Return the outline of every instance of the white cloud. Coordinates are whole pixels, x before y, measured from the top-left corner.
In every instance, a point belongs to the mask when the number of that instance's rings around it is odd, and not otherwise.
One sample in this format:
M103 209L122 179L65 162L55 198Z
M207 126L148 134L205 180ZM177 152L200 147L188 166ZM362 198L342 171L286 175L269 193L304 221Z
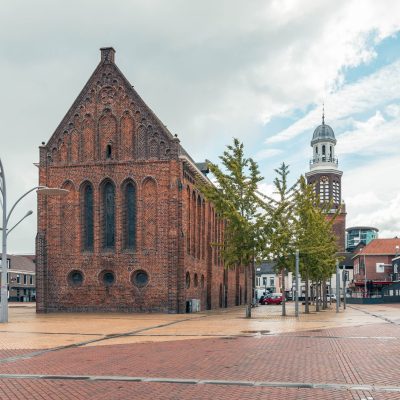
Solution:
M378 160L371 159L371 162L367 164L346 172L343 176L343 191L347 208L347 226L356 226L360 225L373 226L380 230L380 237L389 237L400 236L400 179L397 179L400 162L400 155L398 154Z
M262 124L276 116L289 114L294 109L305 109L308 105L317 103L339 88L343 97L332 103L332 96L328 100L327 109L335 111L336 119L351 115L347 103L354 97L354 110L364 109L363 102L373 105L377 96L392 98L399 92L394 68L379 83L384 87L353 94L343 89L343 69L367 62L377 56L373 46L399 29L400 2L396 0L377 1L373 0L320 0L277 0L273 1L255 0L246 8L240 0L205 0L201 2L148 0L121 0L111 14L109 1L100 0L95 3L72 0L64 5L48 0L39 0L35 2L4 2L0 18L0 26L5 38L1 44L0 74L4 77L0 102L2 113L1 144L8 149L1 154L10 177L10 193L22 193L26 184L13 171L18 171L19 176L29 177L30 187L36 184L36 171L32 165L38 158L37 146L48 139L99 61L98 47L112 44L117 50L117 64L149 105L173 133L178 133L183 145L195 159L216 159L233 136L253 145L253 154L260 150ZM10 244L13 251L33 251L34 233L31 225L21 225ZM289 128L289 133L314 127L320 116L319 110ZM35 210L35 202L32 197L27 207Z
M269 148L267 149L261 150L257 152L254 156L255 161L259 161L279 155L283 153L283 149Z
M400 60L389 65L366 77L355 83L346 85L326 98L326 110L333 110L334 114L328 114L328 122L334 126L340 119L345 119L354 114L368 111L380 106L384 103L400 97ZM311 111L286 129L267 139L265 143L275 143L289 140L307 130L312 130L320 120L322 111L318 108ZM370 122L376 122L373 118Z

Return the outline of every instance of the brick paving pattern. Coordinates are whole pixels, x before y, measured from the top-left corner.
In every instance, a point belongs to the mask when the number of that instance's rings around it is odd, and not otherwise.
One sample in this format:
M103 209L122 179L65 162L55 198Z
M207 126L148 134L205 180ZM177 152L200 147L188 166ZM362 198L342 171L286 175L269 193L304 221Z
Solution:
M360 400L400 399L400 388L398 376L400 369L400 330L396 320L400 307L390 306L381 311L368 309L360 313L358 309L350 309L340 324L327 323L327 318L337 318L334 314L320 314L320 322L316 321L317 316L303 318L304 322L296 321L285 327L291 329L297 322L299 329L278 333L266 328L277 322L279 315L271 315L270 321L259 316L251 323L259 327L262 320L265 328L259 331L245 328L246 321L239 319L236 313L193 319L188 326L186 320L178 321L174 326L177 340L153 341L153 331L149 328L145 343L112 344L119 338L105 337L101 346L95 344L88 346L84 344L75 347L55 349L34 354L32 349L0 349L0 399L125 399L129 398L150 399L228 399L269 398L294 399L355 399ZM227 328L230 334L225 337L215 337L191 339L187 328L194 329L196 323L200 331L207 320L212 325L214 318L223 318L239 325L235 335L231 335L231 327ZM154 319L153 325L159 336L171 334L171 325L166 326L163 331ZM168 382L133 382L131 377L139 377L143 380L151 378L158 380L165 378ZM310 322L314 326L330 326L327 328L303 329ZM177 379L197 380L190 383L171 382ZM196 381L227 381L225 384L207 383ZM45 375L36 379L19 376L24 375ZM122 337L129 341L132 335ZM300 387L310 383L312 387ZM348 320L353 320L352 325L348 325ZM270 387L275 382L278 387ZM287 324L283 318L281 324Z

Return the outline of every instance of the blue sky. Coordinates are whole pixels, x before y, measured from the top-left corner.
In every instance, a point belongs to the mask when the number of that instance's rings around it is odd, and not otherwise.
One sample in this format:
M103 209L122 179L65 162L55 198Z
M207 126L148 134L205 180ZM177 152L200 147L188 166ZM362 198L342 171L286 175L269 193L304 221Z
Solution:
M234 136L244 142L247 153L257 159L265 179L261 189L270 192L275 168L283 162L289 163L293 180L307 171L311 153L310 142L314 128L321 123L322 102L325 103L326 122L334 129L338 143L336 151L343 174L343 197L347 206L347 225L371 225L379 228L381 237L400 235L400 181L397 177L400 164L400 40L400 2L396 0L319 0L254 0L245 7L240 0L205 0L201 2L182 0L115 1L111 13L109 1L72 1L65 4L47 0L32 2L6 2L0 16L2 93L0 97L1 141L0 155L7 170L9 196L14 199L37 183L37 169L33 165L38 159L38 145L49 138L99 62L99 48L112 45L116 50L116 63L141 96L172 132L178 134L182 144L196 160L216 160ZM10 236L10 251L16 253L33 252L36 223L35 214ZM27 209L37 210L35 199L33 195L22 203L15 216L24 215Z

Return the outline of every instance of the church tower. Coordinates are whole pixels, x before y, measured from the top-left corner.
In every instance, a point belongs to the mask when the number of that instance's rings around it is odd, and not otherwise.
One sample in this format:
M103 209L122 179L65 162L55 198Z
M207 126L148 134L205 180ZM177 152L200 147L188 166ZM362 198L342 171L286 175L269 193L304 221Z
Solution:
M337 216L333 225L333 229L338 243L339 252L345 252L345 222L346 216L345 205L342 201L341 178L343 173L338 167L338 160L335 154L335 146L337 142L333 130L329 125L325 124L324 110L322 116L322 124L317 127L314 131L311 143L313 154L310 164L310 171L305 174L308 184L314 184L316 192L320 199L321 203L332 202L332 208L327 215L329 219L340 209L339 215Z

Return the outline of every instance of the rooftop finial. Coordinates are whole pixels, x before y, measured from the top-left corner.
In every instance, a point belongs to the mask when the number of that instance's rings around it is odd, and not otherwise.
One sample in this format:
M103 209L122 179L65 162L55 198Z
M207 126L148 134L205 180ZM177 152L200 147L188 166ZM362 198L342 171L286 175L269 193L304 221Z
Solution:
M322 125L326 124L325 123L324 118L325 120L324 111L324 102L323 104L322 119Z

